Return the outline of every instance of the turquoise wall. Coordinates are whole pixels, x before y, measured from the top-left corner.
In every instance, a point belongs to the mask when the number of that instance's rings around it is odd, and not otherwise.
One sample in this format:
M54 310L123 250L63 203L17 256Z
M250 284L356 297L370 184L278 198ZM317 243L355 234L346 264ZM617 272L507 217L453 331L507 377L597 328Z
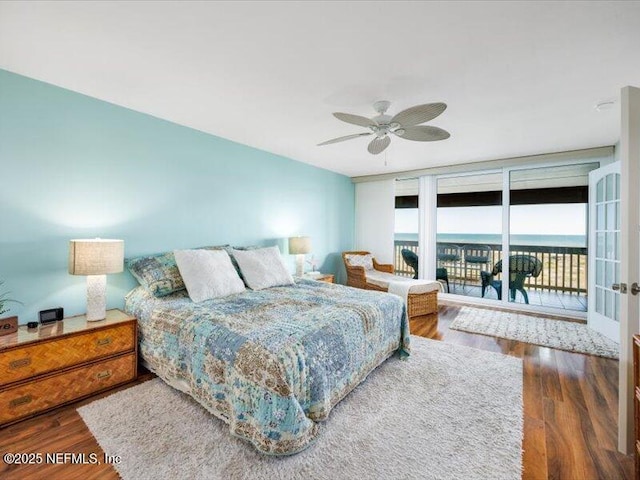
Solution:
M127 257L176 249L228 243L235 245L279 244L293 272L294 257L287 255L285 237L301 234L312 236L315 257L319 259L322 271L338 274L342 280L340 252L353 247L354 217L354 189L350 178L178 125L9 72L0 70L0 267L0 278L6 281L5 287L25 306L13 306L10 314L19 314L21 324L36 318L40 309L63 306L67 315L85 312L85 278L67 274L68 241L73 238L124 238ZM108 277L108 307L122 307L124 294L137 284L128 272Z

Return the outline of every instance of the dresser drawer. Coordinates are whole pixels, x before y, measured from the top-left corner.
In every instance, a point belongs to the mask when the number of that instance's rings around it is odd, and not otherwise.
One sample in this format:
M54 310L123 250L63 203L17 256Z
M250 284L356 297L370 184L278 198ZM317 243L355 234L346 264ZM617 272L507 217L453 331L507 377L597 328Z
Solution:
M128 323L75 335L65 336L55 339L5 351L0 353L0 387L11 383L38 375L123 352L135 350L135 322Z
M49 376L0 391L0 425L46 410L134 379L136 375L136 353L130 353L93 364L84 366L58 374Z

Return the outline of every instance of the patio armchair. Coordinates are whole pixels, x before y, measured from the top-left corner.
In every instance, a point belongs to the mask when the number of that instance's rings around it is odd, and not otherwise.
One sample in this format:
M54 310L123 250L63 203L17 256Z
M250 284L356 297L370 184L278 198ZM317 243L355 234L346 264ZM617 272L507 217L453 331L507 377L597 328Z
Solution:
M534 256L517 254L509 257L509 287L511 300L515 301L516 292L520 291L527 305L529 302L528 295L524 287L524 283L528 277L538 277L542 271L542 262ZM495 264L491 273L484 271L481 272L481 283L482 281L481 294L483 298L486 290L489 286L495 289L499 301L502 295L502 280L494 280L494 276L502 272L502 259Z
M469 245L465 245L461 248L464 254L464 276L463 283L466 283L468 276L468 270L470 269L477 272L481 270L483 266L488 269L492 262L493 251L491 247L487 245L477 245L471 244Z
M404 261L414 270L414 274L413 278L418 280L418 271L419 259L418 255L414 252L408 249L402 249L401 252ZM439 280L445 282L447 289L447 293L451 293L450 292L448 277L448 273L446 268L436 268L436 280Z

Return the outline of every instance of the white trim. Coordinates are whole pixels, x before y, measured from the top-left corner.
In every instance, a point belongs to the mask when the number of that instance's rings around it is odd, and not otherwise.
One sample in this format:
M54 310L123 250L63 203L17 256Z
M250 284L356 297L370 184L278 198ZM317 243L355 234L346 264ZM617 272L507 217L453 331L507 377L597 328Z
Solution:
M420 252L419 257L419 279L435 279L436 268L437 262L436 258L437 244L437 178L434 176L424 176L419 178L419 248Z
M500 168L496 169L484 170L474 171L462 172L446 174L432 175L438 179L460 178L461 177L476 176L488 174L497 174L502 173L504 169Z
M478 172L496 169L520 167L525 168L530 168L540 165L550 165L567 164L594 161L600 161L602 165L613 159L614 151L614 146L604 146L600 147L561 152L507 158L474 162L398 172L386 174L351 177L352 183L359 183L384 180L385 179L408 179L428 175L436 175Z
M504 302L496 299L475 297L459 295L455 294L439 293L438 298L444 301L449 301L464 304L474 305L488 307L494 307L510 311L537 314L546 314L579 320L583 321L587 321L587 312L549 307L529 305L530 304L511 302Z
M502 304L511 304L509 296L510 270L510 261L509 257L510 253L510 184L511 170L507 168L503 169L502 206L502 278L503 280L501 285L502 289Z

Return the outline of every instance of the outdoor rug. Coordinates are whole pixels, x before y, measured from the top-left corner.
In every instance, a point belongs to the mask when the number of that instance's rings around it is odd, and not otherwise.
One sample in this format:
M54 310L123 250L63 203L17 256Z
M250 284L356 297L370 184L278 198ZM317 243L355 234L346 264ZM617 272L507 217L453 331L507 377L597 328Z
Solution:
M260 454L248 443L231 436L225 423L212 415L189 397L171 388L157 378L80 407L78 411L105 452L122 458L121 463L114 466L124 480L165 479L418 479L515 480L521 478L521 445L523 430L522 361L516 358L411 336L412 352L407 362L393 357L372 372L366 380L333 409L329 419L322 423L319 437L309 448L293 456L271 457Z
M463 306L449 327L452 329L519 341L568 351L616 359L619 357L619 344L581 323L543 318L519 313L469 307Z

